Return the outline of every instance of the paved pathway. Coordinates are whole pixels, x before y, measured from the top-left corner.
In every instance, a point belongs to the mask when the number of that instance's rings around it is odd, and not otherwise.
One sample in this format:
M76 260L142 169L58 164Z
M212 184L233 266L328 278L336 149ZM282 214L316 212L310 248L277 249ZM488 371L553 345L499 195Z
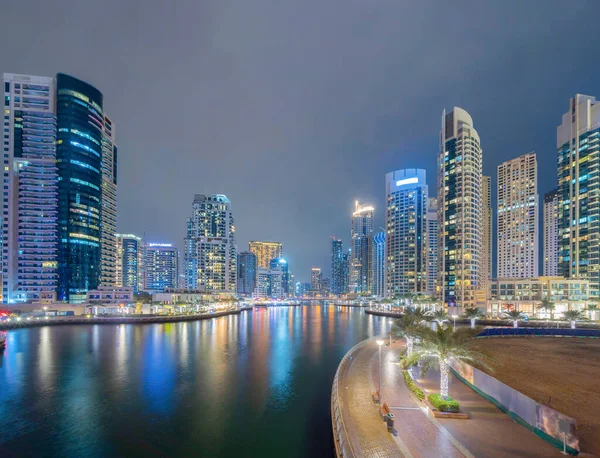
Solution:
M357 457L457 458L548 457L562 456L559 451L511 419L455 378L451 383L451 394L472 417L468 420L435 419L409 392L404 382L401 370L397 364L399 352L404 346L403 342L394 342L390 350L388 345L382 347L382 397L395 415L395 435L388 433L385 423L380 418L377 407L371 399L371 393L377 389L379 370L378 346L373 342L365 346L345 366L339 376L339 391L344 421ZM434 371L421 381L426 389L437 392L438 374Z

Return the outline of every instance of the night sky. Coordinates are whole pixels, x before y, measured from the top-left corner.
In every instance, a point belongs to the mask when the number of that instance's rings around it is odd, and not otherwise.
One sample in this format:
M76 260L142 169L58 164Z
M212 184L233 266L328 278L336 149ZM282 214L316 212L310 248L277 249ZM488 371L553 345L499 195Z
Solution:
M51 76L63 71L89 82L103 92L105 111L116 124L119 149L118 232L145 234L150 241L174 242L181 247L194 194L224 193L233 201L238 251L246 250L249 239L283 241L284 251L298 280L309 281L311 265L330 270L330 235L349 240L350 216L355 198L376 205L376 227L384 225L385 173L399 168L426 167L431 194L435 193L435 166L442 109L460 105L472 115L484 149L484 173L492 175L495 195L496 167L501 162L530 151L538 152L540 198L556 184L556 127L575 92L600 96L600 0L447 1L359 0L332 1L120 0L88 1L6 0L0 1L0 72Z

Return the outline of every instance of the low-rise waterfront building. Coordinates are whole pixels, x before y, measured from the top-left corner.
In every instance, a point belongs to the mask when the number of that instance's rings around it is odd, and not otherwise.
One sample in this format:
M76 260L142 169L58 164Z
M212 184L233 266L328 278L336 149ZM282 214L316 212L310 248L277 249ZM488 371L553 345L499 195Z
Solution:
M90 303L95 302L99 302L105 304L128 304L133 303L133 287L119 287L101 286L94 290L88 290L86 296L86 302Z

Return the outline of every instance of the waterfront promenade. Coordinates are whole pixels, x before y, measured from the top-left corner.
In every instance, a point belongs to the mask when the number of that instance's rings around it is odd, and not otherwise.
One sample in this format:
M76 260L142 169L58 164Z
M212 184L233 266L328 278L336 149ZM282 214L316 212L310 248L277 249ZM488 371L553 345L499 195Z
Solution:
M243 307L219 312L188 315L165 315L129 316L125 315L121 316L102 316L84 315L67 317L63 316L55 317L35 317L18 319L14 318L0 322L0 330L6 330L40 326L92 324L137 324L168 323L209 319L229 315L239 314L245 310L252 310L252 307Z
M558 450L512 420L493 405L479 396L453 377L450 388L451 394L461 403L461 408L470 415L471 419L436 419L429 412L406 388L400 367L396 364L400 352L404 346L403 341L394 342L390 350L388 342L382 349L382 375L381 386L382 402L387 403L395 417L395 431L393 435L388 432L371 397L379 382L379 361L377 343L371 341L358 350L347 363L342 365L338 381L338 392L343 420L353 456L369 458L392 457L460 458L483 457L497 458L510 456L527 457L557 457L562 456ZM432 372L424 381L424 388L436 392L436 374Z

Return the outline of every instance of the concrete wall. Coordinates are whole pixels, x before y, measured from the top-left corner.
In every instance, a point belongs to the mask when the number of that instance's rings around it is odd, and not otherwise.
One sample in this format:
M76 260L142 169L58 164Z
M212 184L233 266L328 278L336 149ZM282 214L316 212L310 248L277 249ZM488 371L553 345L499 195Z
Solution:
M563 435L560 429L561 420L568 425L569 432L566 437L567 446L579 451L579 444L576 432L576 420L535 401L491 376L463 362L454 361L453 368L458 375L479 392L486 396L500 408L506 411L516 420L521 423L526 423L530 429L543 438L555 444L563 441Z

